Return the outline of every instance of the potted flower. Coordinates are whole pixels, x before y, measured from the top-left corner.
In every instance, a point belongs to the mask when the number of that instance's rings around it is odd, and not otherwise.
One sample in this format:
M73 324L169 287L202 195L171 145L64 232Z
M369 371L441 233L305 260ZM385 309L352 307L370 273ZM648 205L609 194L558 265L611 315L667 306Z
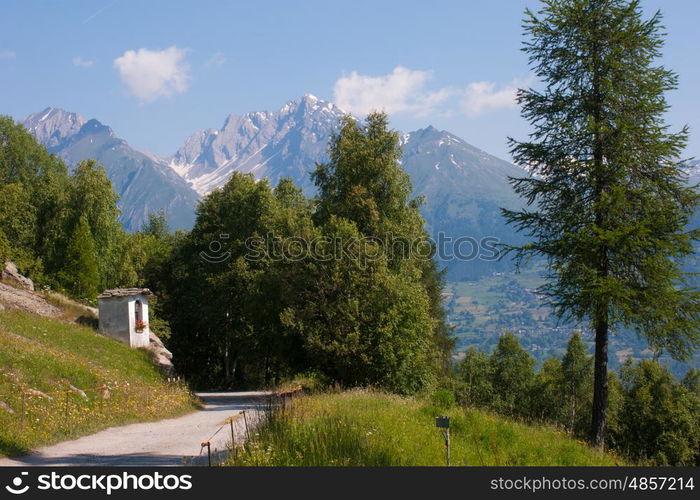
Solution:
M148 325L143 321L139 319L137 319L135 323L135 330L137 333L141 333L146 329Z

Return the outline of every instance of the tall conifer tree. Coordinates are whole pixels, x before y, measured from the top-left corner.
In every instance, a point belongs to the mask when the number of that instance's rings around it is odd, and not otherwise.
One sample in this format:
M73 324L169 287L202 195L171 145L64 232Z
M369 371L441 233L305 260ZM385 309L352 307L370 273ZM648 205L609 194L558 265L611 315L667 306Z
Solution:
M638 0L545 0L538 14L526 10L524 48L535 74L544 84L538 89L520 90L518 99L523 115L534 127L527 142L510 141L515 162L530 169L530 176L512 180L515 189L529 204L523 211L503 211L508 220L531 237L531 243L510 249L520 259L542 255L548 260L549 280L542 290L561 314L589 321L595 336L594 393L591 432L591 443L602 447L606 432L608 337L616 326L634 327L645 336L653 347L665 349L676 358L686 358L700 342L699 293L687 286L678 261L690 253L697 234L685 228L698 203L698 193L689 187L679 159L687 139L687 129L672 134L662 119L669 106L663 94L677 86L677 76L657 63L663 42L660 13L644 20Z

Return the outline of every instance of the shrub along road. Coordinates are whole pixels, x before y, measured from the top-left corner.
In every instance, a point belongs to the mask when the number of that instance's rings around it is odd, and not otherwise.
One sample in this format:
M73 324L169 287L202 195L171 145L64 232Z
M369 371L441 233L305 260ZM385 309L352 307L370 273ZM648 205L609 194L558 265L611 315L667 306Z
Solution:
M41 448L26 456L0 459L0 466L150 466L207 465L207 449L201 449L201 443L210 439L212 455L216 460L217 452L225 450L232 439L229 425L219 430L228 417L235 415L242 410L246 410L246 419L252 428L262 416L269 392L222 392L218 393L197 393L205 407L201 410L176 418L109 428L95 434ZM243 418L237 418L234 423L237 444L241 444L245 438L246 432Z

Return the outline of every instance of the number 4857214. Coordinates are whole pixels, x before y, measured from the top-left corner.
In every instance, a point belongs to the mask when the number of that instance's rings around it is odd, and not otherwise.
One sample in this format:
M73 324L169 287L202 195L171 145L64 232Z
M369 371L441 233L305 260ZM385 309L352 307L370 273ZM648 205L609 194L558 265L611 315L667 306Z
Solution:
M692 477L687 478L679 477L632 477L627 486L630 489L643 491L648 490L652 491L657 490L665 490L669 491L680 490L694 490L694 478Z

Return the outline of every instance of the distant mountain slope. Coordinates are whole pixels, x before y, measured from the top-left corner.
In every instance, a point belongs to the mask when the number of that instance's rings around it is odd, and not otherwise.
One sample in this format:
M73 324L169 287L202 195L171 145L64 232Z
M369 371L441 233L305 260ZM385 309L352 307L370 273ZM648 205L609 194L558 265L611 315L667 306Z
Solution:
M688 163L688 169L687 169L689 177L689 182L695 185L700 183L700 160L693 160Z
M126 230L135 231L140 229L149 214L164 210L173 228L189 228L193 224L195 208L199 197L193 189L162 160L131 148L127 142L117 137L110 128L93 119L88 121L77 114L54 108L48 108L40 113L31 114L21 122L32 134L52 152L61 157L72 167L84 159L93 158L103 165L115 189L120 196L119 205L121 212L121 220Z
M508 177L520 177L526 175L522 169L486 153L448 132L429 127L405 135L402 139L404 151L402 165L411 177L415 192L426 197L422 213L436 242L444 241L440 234L452 239L452 243L443 245L445 259L441 261L448 266L450 279L475 279L489 272L505 270L511 266L507 261L484 260L494 254L483 247L478 255L472 255L474 241L481 242L482 238L490 237L502 242L516 243L524 239L506 224L500 213L500 207L516 208L522 203L514 193L508 181ZM467 261L456 260L453 255L472 258ZM461 237L463 242L457 249L454 241ZM465 236L474 240L464 240Z
M333 104L307 94L301 98L287 103L277 112L252 112L241 116L229 115L221 129L208 129L191 135L170 160L170 165L202 195L224 184L233 171L251 173L258 179L267 177L274 186L281 177L290 177L309 195L316 193L309 175L317 162L326 161L328 141L345 112ZM508 176L522 176L522 170L474 147L450 133L429 127L402 135L404 154L402 165L411 177L415 193L426 197L423 212L430 232L437 241L440 232L453 239L466 236L479 240L487 235L503 241L520 240L500 217L500 206L517 206L518 202L507 180ZM446 260L452 278L474 279L486 273L507 268L509 264L476 259L465 262ZM471 244L465 241L459 249L464 256L471 253ZM452 248L446 248L446 255L453 255Z
M66 139L78 133L87 120L78 114L66 111L62 109L49 107L41 112L30 114L21 122L36 138L41 143L51 151L55 152Z
M687 258L684 264L683 269L688 272L695 273L697 274L689 277L689 281L695 286L700 288L700 242L695 242L695 253ZM688 163L688 180L691 185L700 185L700 160L694 160ZM696 211L695 215L690 220L689 227L692 229L700 228L700 211Z

